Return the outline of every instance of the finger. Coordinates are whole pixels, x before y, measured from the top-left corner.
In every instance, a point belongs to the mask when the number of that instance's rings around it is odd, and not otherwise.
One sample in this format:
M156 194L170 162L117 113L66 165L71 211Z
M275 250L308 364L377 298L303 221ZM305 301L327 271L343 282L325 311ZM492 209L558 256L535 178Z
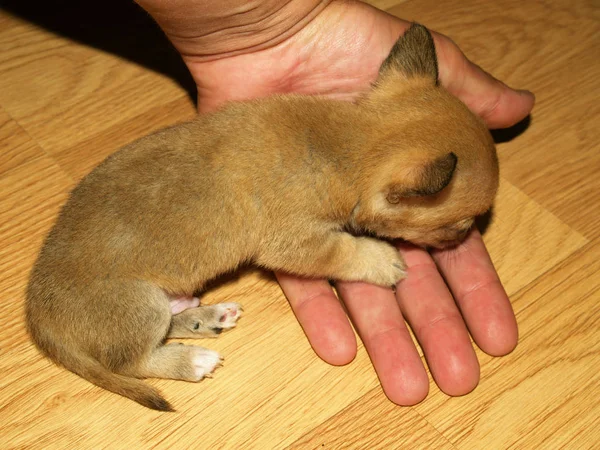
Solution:
M471 334L479 347L488 354L496 356L505 355L514 349L518 340L518 330L516 320L509 300L494 268L479 232L475 228L463 243L454 249L433 252L434 257L448 284L461 310Z
M356 339L345 312L328 282L324 280L303 279L281 273L276 273L277 279L309 341L317 355L329 364L338 365L343 365L352 361L356 355Z
M407 329L392 291L388 289L363 283L339 282L337 286L338 290L346 305L350 315L370 357L383 389L390 400L400 405L413 405L423 400L427 395L429 387L429 381L421 360Z
M479 364L471 343L466 326L453 299L429 254L425 251L408 244L399 245L408 267L408 277L397 285L397 297L404 316L408 321L422 348L434 380L441 390L449 395L463 395L473 390L479 381Z
M490 128L504 128L512 126L526 117L532 111L535 101L535 96L531 92L523 90L514 90L498 80L475 64L469 61L453 41L445 36L436 34L435 39L439 61L440 81L450 92L462 100L472 111L481 116Z

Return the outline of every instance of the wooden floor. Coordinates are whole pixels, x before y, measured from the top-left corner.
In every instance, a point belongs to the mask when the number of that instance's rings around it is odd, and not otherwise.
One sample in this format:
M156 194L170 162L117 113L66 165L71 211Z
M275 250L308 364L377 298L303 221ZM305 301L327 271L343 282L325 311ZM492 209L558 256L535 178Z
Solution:
M600 124L600 4L595 0L550 1L422 0L372 2L401 17L417 20L452 37L472 59L510 84L535 91L538 101L529 123L499 143L502 179L494 220L484 237L516 311L520 330L520 344L511 355L497 359L478 352L482 373L480 384L471 395L451 399L432 385L428 399L411 408L394 406L384 396L363 347L354 362L344 367L328 366L313 353L277 284L270 276L253 270L209 293L205 302L240 301L247 310L237 329L207 344L226 355L226 364L214 377L199 384L151 380L179 410L174 414L159 414L95 387L43 359L28 340L23 321L23 299L28 273L44 237L72 185L108 154L124 144L155 129L195 115L184 68L145 17L134 7L122 6L123 14L110 18L102 12L87 14L85 25L59 14L32 13L23 5L0 17L0 448L195 448L260 449L349 448L568 449L600 448Z

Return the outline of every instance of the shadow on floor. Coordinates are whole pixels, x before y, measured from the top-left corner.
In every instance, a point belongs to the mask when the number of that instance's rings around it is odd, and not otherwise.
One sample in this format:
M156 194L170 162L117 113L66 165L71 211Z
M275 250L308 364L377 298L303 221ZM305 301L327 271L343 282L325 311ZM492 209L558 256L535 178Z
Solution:
M495 143L504 143L512 140L524 133L530 126L532 120L530 115L511 127L503 129L492 130L491 133Z
M176 51L149 15L131 0L113 0L93 1L71 0L3 0L0 7L5 11L57 34L83 44L115 54L173 79L185 89L192 100L196 103L196 90L195 85L185 65Z

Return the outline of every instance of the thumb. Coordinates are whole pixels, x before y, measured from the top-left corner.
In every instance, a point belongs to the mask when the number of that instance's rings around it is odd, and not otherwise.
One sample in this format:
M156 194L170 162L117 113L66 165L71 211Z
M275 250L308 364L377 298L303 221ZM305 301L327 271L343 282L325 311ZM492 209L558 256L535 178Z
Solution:
M440 80L447 90L460 99L474 112L484 119L490 129L510 127L525 118L532 111L535 101L534 93L524 90L515 90L498 80L475 64L468 60L455 43L445 36L436 34L435 39L439 62L439 72Z

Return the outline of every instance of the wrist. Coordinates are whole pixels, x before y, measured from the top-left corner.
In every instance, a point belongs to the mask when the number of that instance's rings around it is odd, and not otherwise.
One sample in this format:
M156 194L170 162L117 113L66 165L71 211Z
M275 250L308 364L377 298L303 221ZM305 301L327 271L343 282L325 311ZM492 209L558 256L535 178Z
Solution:
M352 100L361 92L368 88L376 75L380 64L389 51L388 41L394 43L400 33L393 25L399 21L384 14L367 4L359 1L333 0L321 3L322 7L310 19L299 22L296 30L281 37L282 41L259 50L247 49L235 55L209 59L183 57L198 88L198 112L211 112L227 102L263 97L274 94L291 92L312 95L317 94L339 99Z
M277 45L296 33L314 18L326 7L330 0L291 0L284 3L277 0L267 0L251 2L240 0L225 2L208 2L204 0L137 0L138 4L152 16L188 64L209 61L242 54L254 52Z

